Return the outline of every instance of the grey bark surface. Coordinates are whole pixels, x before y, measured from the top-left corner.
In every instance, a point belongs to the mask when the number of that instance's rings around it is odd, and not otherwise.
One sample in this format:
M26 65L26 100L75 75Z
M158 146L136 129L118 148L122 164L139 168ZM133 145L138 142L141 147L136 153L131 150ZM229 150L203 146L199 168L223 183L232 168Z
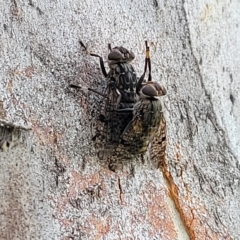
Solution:
M207 1L152 1L84 1L68 0L40 1L0 0L0 141L0 239L203 239L240 239L240 164L240 96L240 70L240 37L240 5L237 0L227 2ZM97 59L86 55L79 45L80 38L94 52L106 58L108 42L113 46L122 45L133 51L137 57L133 64L139 76L143 73L144 60L144 39L150 42L153 79L165 86L168 92L163 99L167 124L167 136L168 140L166 160L161 169L154 169L148 160L148 153L142 162L137 158L126 164L123 170L114 172L100 166L92 141L95 119L102 98L86 90L78 91L68 88L69 83L76 83L84 87L92 87L101 91L105 85Z

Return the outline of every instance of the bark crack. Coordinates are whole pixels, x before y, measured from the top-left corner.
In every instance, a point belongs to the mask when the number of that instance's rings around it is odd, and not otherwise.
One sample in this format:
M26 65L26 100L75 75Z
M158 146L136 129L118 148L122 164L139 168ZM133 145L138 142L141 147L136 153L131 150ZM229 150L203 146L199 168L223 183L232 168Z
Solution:
M119 193L119 197L121 205L123 201L122 199L122 195L123 193L121 183L119 175L118 177L118 181Z
M181 228L181 233L182 237L179 236L179 239L186 239L187 236L187 234L190 239L195 239L195 234L194 232L186 222L186 218L182 208L181 207L179 199L178 188L176 184L175 184L172 176L168 170L167 171L167 167L166 162L164 162L161 171L162 169L163 176L164 178L169 191L169 197L172 202L173 202L176 214L179 214L179 218L180 222L178 220L178 228ZM175 227L177 227L175 223L177 222L175 220L174 223ZM179 232L180 234L180 231L178 231Z

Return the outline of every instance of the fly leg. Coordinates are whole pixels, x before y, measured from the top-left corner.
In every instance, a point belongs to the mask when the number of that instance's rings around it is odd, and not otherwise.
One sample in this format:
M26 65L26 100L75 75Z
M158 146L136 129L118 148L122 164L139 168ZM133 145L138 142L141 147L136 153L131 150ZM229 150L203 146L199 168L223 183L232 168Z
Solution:
M89 51L88 51L86 47L81 40L79 42L80 44L89 55L96 57L98 57L100 61L100 65L102 72L105 78L106 76L107 78L107 73L104 65L103 58L100 56L96 54L92 53Z

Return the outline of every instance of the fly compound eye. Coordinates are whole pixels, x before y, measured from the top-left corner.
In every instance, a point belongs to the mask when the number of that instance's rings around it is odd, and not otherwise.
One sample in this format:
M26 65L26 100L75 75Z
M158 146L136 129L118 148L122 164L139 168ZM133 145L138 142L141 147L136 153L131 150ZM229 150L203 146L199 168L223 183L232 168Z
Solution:
M153 97L158 95L158 93L156 89L153 85L148 84L148 85L143 86L142 91L143 94L150 97Z
M116 50L113 50L110 54L109 52L108 59L111 60L118 61L123 59L123 55L120 51Z

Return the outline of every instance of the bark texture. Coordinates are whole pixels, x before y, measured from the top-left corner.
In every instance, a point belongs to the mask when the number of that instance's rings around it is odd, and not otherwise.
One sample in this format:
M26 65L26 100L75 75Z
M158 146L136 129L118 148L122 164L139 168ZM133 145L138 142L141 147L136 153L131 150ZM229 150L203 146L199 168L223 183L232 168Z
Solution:
M57 1L14 0L8 1L0 0L0 132L0 239L164 239L240 239L240 164L240 99L239 95L240 37L240 5L237 0L225 2L200 0L197 4L187 1L132 0L92 1L61 0ZM134 65L139 77L143 71L144 59L144 39L149 40L152 58L153 79L165 86L168 92L164 102L168 141L166 161L160 169L154 169L148 159L148 154L142 159L133 159L120 171L113 172L100 166L92 141L95 120L102 98L86 90L78 91L68 88L69 83L76 83L84 87L91 87L101 91L105 85L97 59L88 56L79 45L80 38L94 52L106 58L108 42L113 46L122 45L133 51L136 56Z

